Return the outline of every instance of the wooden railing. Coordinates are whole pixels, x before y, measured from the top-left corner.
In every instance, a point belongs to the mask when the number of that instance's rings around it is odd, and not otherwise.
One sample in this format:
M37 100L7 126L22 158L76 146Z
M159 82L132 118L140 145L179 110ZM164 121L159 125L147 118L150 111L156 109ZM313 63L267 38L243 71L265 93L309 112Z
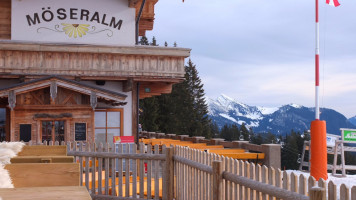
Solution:
M252 144L247 141L240 140L236 141L226 141L221 138L216 138L208 139L202 136L189 137L189 135L183 135L169 134L152 132L142 131L139 134L141 138L151 138L164 139L162 138L171 139L175 139L183 141L189 141L195 143L205 143L209 145L220 145L226 148L241 148L251 152L259 152L264 154L263 164L269 167L280 168L281 166L281 148L280 144L264 144L260 145Z
M332 181L327 182L323 180L316 181L313 177L298 176L293 173L289 174L285 171L238 160L181 146L167 147L163 145L161 151L158 145L153 146L140 144L138 150L136 144L117 144L112 147L108 145L83 143L67 143L68 154L76 157L75 161L80 163L80 183L86 186L94 199L174 199L193 200L197 199L208 200L246 200L267 199L271 200L278 199L308 199L347 200L356 199L356 186L349 188L344 184L338 186Z

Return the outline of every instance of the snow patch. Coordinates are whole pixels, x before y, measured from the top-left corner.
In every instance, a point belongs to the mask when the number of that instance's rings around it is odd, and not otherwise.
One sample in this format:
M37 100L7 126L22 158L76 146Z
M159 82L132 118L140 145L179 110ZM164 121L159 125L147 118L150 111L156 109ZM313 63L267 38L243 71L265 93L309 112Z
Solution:
M251 127L258 127L259 126L259 122L257 121L253 121L248 125Z
M271 114L275 112L280 108L278 107L269 107L271 108L265 107L257 107L259 110L263 115L267 115Z
M257 119L262 119L263 117L258 113L254 113L256 112L252 113L248 113L247 115L243 115L247 118L249 118L254 120Z
M235 119L226 114L221 113L219 114L222 118L223 117L236 123L238 123Z
M296 104L292 103L289 105L295 108L301 108L303 106Z

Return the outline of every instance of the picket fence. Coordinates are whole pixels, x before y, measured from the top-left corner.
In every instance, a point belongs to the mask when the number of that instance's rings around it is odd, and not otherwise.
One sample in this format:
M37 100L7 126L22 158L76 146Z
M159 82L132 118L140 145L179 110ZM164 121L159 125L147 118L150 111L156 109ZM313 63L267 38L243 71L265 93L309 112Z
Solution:
M260 200L299 199L352 200L356 199L356 185L349 189L344 183L339 187L331 181L327 183L323 180L316 181L313 177L298 176L293 173L289 174L280 170L225 157L186 147L177 146L173 147L144 145L139 143L138 151L136 144L117 144L112 147L108 144L80 143L67 143L68 155L75 156L76 161L80 163L81 174L80 179L80 184L85 185L90 192L93 199L166 199L189 200ZM50 142L49 145L57 145Z

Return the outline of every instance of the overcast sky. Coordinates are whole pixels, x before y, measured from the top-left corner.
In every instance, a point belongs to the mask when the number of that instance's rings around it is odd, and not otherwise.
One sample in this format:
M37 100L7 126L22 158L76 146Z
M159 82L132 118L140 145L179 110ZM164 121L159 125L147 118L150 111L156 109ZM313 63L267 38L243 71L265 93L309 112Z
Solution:
M153 31L148 31L147 36L150 41L154 35L161 47L166 40L171 47L176 40L178 47L191 48L191 59L196 65L203 83L207 98L216 98L222 93L249 105L270 107L293 103L299 104L309 107L314 107L314 83L315 31L315 2L310 0L273 0L269 1L253 0L187 0L183 3L179 0L160 0L156 5L155 9L156 17ZM320 5L320 33L321 39L320 90L321 106L334 109L349 117L356 116L356 1L346 1L339 0L342 6L335 8L325 4L325 0L321 0Z

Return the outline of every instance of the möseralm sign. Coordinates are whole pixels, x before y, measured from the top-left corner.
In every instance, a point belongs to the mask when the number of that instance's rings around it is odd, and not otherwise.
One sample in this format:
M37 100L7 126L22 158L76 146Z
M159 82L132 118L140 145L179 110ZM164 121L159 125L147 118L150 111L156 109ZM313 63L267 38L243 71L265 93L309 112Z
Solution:
M11 39L14 40L59 43L94 44L121 45L134 45L135 37L135 9L128 7L127 0L59 0L12 0L12 28Z

